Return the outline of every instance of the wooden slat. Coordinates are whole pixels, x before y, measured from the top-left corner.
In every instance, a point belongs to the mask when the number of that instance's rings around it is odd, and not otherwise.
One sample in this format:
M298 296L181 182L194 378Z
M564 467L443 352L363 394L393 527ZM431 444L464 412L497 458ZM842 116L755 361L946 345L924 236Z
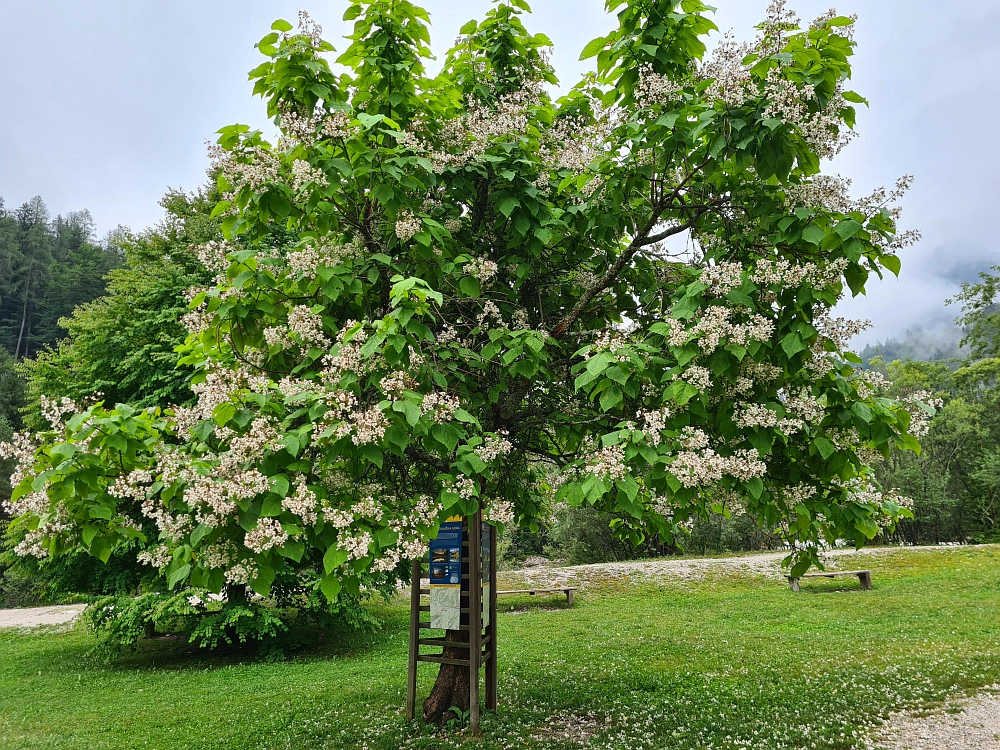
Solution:
M565 593L578 590L578 587L564 587L560 588L546 588L519 590L512 590L498 591L497 595L526 594L534 595L540 593Z
M469 642L459 642L451 641L441 638L419 638L417 642L421 645L469 649Z
M815 577L833 577L845 575L860 575L870 573L872 572L869 570L858 570L854 571L828 571L803 574L800 578Z
M412 567L411 596L411 603L407 684L406 703L406 716L408 721L413 721L415 717L416 693L416 672L419 649L417 643L419 632L419 612L420 596L419 581L420 565L419 561L414 561Z
M418 628L425 629L431 628L430 622L421 622L418 624ZM468 631L470 626L466 625L460 625L457 629L460 631ZM437 630L445 630L442 628L434 628Z
M467 659L454 659L448 658L438 655L418 655L417 661L442 664L448 664L462 666L469 666L471 662Z
M492 650L484 657L485 673L486 709L495 711L497 707L497 663L496 656L497 610L496 604L497 598L496 562L497 551L496 547L497 537L496 528L491 526L489 530L490 536L490 562L488 576L490 587L490 600L488 604L489 618L489 624L487 628L487 638Z

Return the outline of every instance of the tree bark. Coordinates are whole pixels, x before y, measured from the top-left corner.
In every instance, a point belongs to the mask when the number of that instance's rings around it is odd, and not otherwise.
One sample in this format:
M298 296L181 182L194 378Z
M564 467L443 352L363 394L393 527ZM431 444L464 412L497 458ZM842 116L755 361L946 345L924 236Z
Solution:
M441 664L437 678L430 694L423 704L423 715L426 722L442 726L452 719L459 718L453 708L466 713L470 707L470 670L468 666ZM442 657L454 659L469 659L469 648L456 647L444 647ZM453 642L469 643L469 632L449 630L446 634L445 640ZM463 624L467 619L467 615L462 615Z
M26 283L26 289L23 303L22 318L14 355L15 359L18 359L19 354L27 318L28 294L27 289L27 281Z

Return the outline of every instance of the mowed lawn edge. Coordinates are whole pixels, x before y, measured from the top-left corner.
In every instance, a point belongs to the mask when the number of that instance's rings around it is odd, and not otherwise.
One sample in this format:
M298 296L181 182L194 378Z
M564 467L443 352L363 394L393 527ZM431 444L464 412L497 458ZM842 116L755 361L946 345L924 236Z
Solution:
M0 748L27 750L218 748L224 750L426 747L513 748L575 747L713 749L863 747L865 738L892 710L935 705L957 692L971 692L1000 681L1000 547L984 546L895 552L838 561L841 568L868 567L874 570L874 590L861 592L856 579L810 579L794 594L784 581L720 571L692 580L603 580L582 590L572 610L554 600L515 596L501 601L500 630L500 710L485 718L482 738L471 738L457 728L441 734L403 722L408 613L402 601L375 606L384 623L380 632L344 636L285 661L266 661L244 651L219 656L172 642L152 643L109 667L86 657L94 639L78 626L68 632L0 631ZM420 695L427 694L435 669L427 664L420 671Z

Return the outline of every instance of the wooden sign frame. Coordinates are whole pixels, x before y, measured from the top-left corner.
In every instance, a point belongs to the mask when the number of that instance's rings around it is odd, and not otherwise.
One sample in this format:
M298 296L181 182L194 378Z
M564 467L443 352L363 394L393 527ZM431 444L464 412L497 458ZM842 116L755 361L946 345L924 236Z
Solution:
M489 557L487 569L483 570L482 561L484 547L481 533L484 527L481 510L472 517L466 517L462 544L461 607L461 630L469 631L469 642L465 643L447 641L442 637L422 637L421 631L430 629L430 623L422 619L422 613L431 611L430 604L422 599L430 596L430 588L422 585L425 565L429 581L429 557L413 562L412 573L406 708L407 722L415 719L416 711L417 665L421 662L466 666L470 670L469 723L474 734L480 731L481 704L480 695L480 670L485 668L485 709L495 711L497 706L497 679L496 656L497 648L496 585L496 527L488 526L489 539L486 548ZM431 654L420 654L421 646L468 648L469 659L452 659L443 657L443 652ZM483 589L487 583L489 592L486 603L482 600ZM484 608L487 614L484 625Z

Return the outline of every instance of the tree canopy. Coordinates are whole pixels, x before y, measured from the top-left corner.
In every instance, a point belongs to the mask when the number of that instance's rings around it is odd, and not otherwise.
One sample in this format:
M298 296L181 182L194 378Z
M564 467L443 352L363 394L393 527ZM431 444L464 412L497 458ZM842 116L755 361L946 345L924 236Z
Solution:
M821 164L850 140L859 96L848 89L854 20L830 13L804 26L777 1L749 45L725 38L708 54L705 39L715 28L701 0L608 0L619 26L583 49L597 69L557 101L545 89L555 78L546 37L524 29L525 0L502 1L480 22L466 23L437 76L427 75L429 18L408 0L357 0L346 11L355 28L333 68L320 29L303 13L297 30L282 20L256 45L266 60L250 74L281 134L274 144L245 124L223 128L214 151L224 240L197 249L215 279L192 295L182 362L193 369L194 404L170 408L44 403L51 431L17 437L4 450L18 459L11 532L20 554L43 558L81 547L102 560L153 523L157 535L142 555L170 584L219 589L246 584L266 595L277 575L313 571L328 598L356 591L363 576L402 576L443 517L484 509L491 523L534 522L552 500L622 511L622 535L680 538L692 518L739 504L763 525L779 528L796 550L795 574L816 560L819 543L845 537L860 546L907 512L904 497L875 483L869 457L897 448L915 450L929 407L888 399L845 346L860 326L829 314L844 293L861 294L870 275L900 271L897 251L914 237L898 230L896 201L910 181L862 198L849 197L845 180L821 174Z

